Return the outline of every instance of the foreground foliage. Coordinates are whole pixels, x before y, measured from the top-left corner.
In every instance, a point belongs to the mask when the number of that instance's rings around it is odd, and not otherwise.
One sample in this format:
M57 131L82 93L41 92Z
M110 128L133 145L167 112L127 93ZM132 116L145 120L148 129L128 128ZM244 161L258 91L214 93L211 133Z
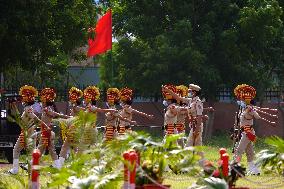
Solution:
M264 168L265 168L270 171L273 171L283 176L284 176L284 141L282 138L278 137L270 137L272 138L267 138L265 142L271 146L273 148L269 150L267 149L261 151L257 154L257 158L258 164L259 164Z

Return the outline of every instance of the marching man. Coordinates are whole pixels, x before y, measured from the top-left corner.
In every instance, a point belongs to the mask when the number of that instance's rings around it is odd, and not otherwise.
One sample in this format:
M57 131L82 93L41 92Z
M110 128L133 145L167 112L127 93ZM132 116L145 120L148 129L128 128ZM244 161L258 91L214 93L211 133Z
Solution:
M188 115L188 112L186 108L187 104L181 101L178 101L178 103L181 107L185 107L178 112L177 116L176 125L175 123L176 130L178 134L184 133L185 135L185 122ZM187 87L183 85L180 85L176 87L177 94L182 97L186 97L188 93L188 87ZM178 144L182 147L184 147L184 141L185 140L181 139L179 141L178 139Z
M71 146L75 147L75 143L77 142L75 134L76 130L75 126L71 123L68 123L67 125L66 132L64 131L62 131L66 136L60 152L59 159L60 164L59 167L60 168L63 166L64 162L67 157L67 154L70 149ZM76 116L81 110L84 111L85 109L81 107L80 106L81 103L80 98L82 98L83 94L83 92L79 89L75 87L72 87L69 91L69 103L71 107L70 110L70 116Z
M108 141L112 140L114 138L117 131L117 124L119 120L135 125L136 123L136 121L132 121L122 117L119 113L119 111L115 111L113 112L108 112L105 114L106 118L105 123L106 127L105 128L105 140ZM120 97L120 93L119 89L115 88L109 88L107 91L107 104L108 108L115 109L117 108L114 106L119 104Z
M147 118L151 119L155 116L151 115L149 115L143 112L141 112L131 107L132 103L132 99L133 93L132 89L126 87L120 90L121 97L120 97L122 109L120 112L121 117L125 119L130 120L128 121L120 120L118 132L119 135L121 135L125 134L126 131L131 131L130 122L128 122L132 120L132 117L133 113L143 116Z
M172 96L172 98L176 100L187 104L188 105L187 109L189 120L190 134L189 132L188 140L186 146L202 146L202 140L203 124L203 120L208 119L208 117L203 115L205 108L203 108L203 103L200 99L199 96L201 93L201 89L198 85L192 84L190 84L188 88L188 97L182 97L176 93L176 91L166 86L162 86L162 89L163 93L166 93ZM197 152L199 153L197 154L201 156L201 158L199 162L202 167L204 166L205 159L204 158L204 153L202 152ZM211 111L215 110L211 107L209 107L205 109ZM184 107L180 108L183 109Z
M177 132L175 125L177 121L177 117L181 109L179 105L177 105L177 101L174 98L171 93L177 94L176 93L176 86L170 84L168 85L163 86L162 91L163 96L166 102L167 107L165 111L164 119L165 135L165 136L170 135L178 133ZM166 91L168 90L172 92L170 92ZM167 90L164 90L165 89Z
M114 112L117 110L113 109L106 109L98 108L96 105L98 98L99 100L100 95L99 88L98 88L95 86L88 86L84 91L84 98L86 105L86 112L94 113L96 116L98 112L105 113L110 112ZM98 134L96 134L97 132L96 123L94 123L93 128L95 129L87 131L85 129L84 139L85 143L93 143L94 139L94 137Z
M116 110L112 109L106 109L98 108L96 105L98 98L99 100L100 95L99 88L98 88L94 86L88 86L84 91L84 99L87 106L86 105L86 110L87 112L91 112L96 114L98 112L106 113L107 112L113 112Z
M172 88L168 88L167 86L162 86L162 88L163 92L167 93L173 97L173 99L175 99L181 102L188 104L188 110L190 133L188 139L187 147L188 146L198 146L202 145L202 137L203 125L202 121L203 115L203 103L200 99L199 97L201 88L197 85L193 84L190 84L188 88L188 98L179 96Z
M260 119L264 121L268 124L272 126L276 126L275 122L268 121L268 120L260 116L258 113L259 110L255 108L252 104L256 94L256 90L251 86L244 84L240 85L238 85L234 90L234 94L235 94L238 100L244 101L246 106L245 106L243 110L240 114L240 119L241 138L235 151L234 157L234 161L239 162L243 153L246 152L246 153L248 164L249 173L252 174L256 175L260 174L260 172L256 165L253 162L254 157L253 142L257 141L256 140L256 137L255 132L253 128L253 119Z
M12 174L17 174L19 169L19 158L21 150L30 146L36 145L35 144L36 137L35 130L35 125L36 123L40 123L45 129L49 129L45 123L43 122L36 116L32 107L35 101L35 97L39 96L38 95L38 91L32 86L28 86L26 85L22 87L21 87L19 91L19 94L22 98L22 102L24 106L24 111L21 116L22 122L21 121L22 126L22 130L13 150L13 168L8 172ZM23 128L24 126L26 129Z
M55 133L51 130L52 128L52 119L57 118L61 118L66 119L71 117L58 113L53 110L54 102L54 101L56 97L56 93L54 89L52 88L45 88L41 91L40 96L40 98L43 104L43 110L42 114L41 119L49 128L50 129L46 129L42 123L41 128L41 138L40 142L39 147L38 147L42 155L47 148L49 152L53 161L53 167L58 168L60 167L60 165L57 154L56 153L54 142L55 138Z

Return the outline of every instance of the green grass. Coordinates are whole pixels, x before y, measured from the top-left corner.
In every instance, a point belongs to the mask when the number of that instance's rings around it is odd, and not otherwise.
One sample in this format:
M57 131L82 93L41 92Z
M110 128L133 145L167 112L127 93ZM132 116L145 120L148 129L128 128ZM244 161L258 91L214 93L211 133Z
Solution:
M246 179L239 179L236 186L243 186L253 188L277 188L284 189L284 178L271 174L263 173L259 176L247 176ZM219 149L222 147L228 148L227 149L231 159L232 157L231 149L232 145L232 141L224 134L220 134L217 136L212 137L209 141L205 143L206 146L204 150L206 159L215 162L219 159ZM23 188L23 187L18 180L23 180L27 184L28 177L26 172L20 169L19 177L11 176L7 172L11 166L7 166L0 169L0 189L3 188L14 189ZM186 175L177 175L169 173L166 173L165 176L164 184L170 184L172 189L180 189L187 188L193 184L198 178ZM47 184L50 180L50 176L48 173L44 173L40 176L41 188L48 188ZM265 144L263 138L259 138L256 143L255 147L255 151L258 152L265 148L269 148L269 146ZM44 156L43 159L46 165L51 164L50 156ZM244 155L241 163L247 167L246 156ZM21 160L25 160L23 156ZM59 188L67 188L63 186ZM252 183L251 181L259 183ZM245 180L249 179L250 181Z

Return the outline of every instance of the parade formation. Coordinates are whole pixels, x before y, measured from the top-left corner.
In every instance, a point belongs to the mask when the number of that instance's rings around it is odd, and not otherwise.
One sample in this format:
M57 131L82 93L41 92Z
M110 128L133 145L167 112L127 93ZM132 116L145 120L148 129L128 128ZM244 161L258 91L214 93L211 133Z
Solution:
M132 126L136 126L137 122L132 119L133 113L151 120L156 118L154 116L135 109L131 107L133 100L133 90L126 87L120 90L117 88L109 88L106 92L106 104L107 108L101 108L96 105L100 97L100 90L95 86L89 86L83 91L73 86L69 91L69 116L56 112L55 104L56 92L53 88L43 88L40 93L32 86L26 85L20 88L19 93L24 109L21 117L22 121L27 127L27 136L22 131L14 147L12 169L8 170L10 174L17 174L19 171L19 158L21 150L27 148L27 145L31 145L33 149L39 149L40 155L48 151L53 162L52 166L58 169L62 168L72 148L75 153L80 153L80 146L76 145L78 141L75 136L76 132L75 125L70 122L64 132L65 137L58 157L55 148L55 134L52 130L52 122L55 118L68 119L72 120L80 111L95 114L100 112L105 114L105 120L103 136L103 142L107 142L132 131ZM169 84L161 86L161 91L164 99L163 103L165 107L164 112L164 131L164 137L175 134L182 134L185 136L187 126L189 131L188 136L181 138L176 141L177 145L181 148L193 146L202 146L202 135L204 128L204 122L209 119L205 112L208 111L216 111L211 107L204 107L203 102L200 98L201 91L201 87L195 84L183 85L176 86ZM249 174L260 175L260 170L254 163L254 155L253 144L256 140L256 134L253 128L253 120L258 119L263 120L267 125L276 126L276 122L272 121L260 116L259 114L273 118L278 118L272 113L278 110L255 106L254 99L256 95L256 91L253 87L246 84L242 84L237 86L234 90L238 105L238 113L236 111L234 131L231 138L234 140L233 151L234 155L233 162L240 162L242 155L245 151L247 158ZM41 115L37 115L33 107L38 95L41 102ZM199 163L201 167L205 167L206 157L205 151L196 153L200 156ZM98 131L94 123L92 134L96 134ZM37 126L40 130L36 131Z
M265 189L284 188L284 61L284 0L210 1L160 1L84 0L60 1L37 0L33 1L1 1L0 44L1 53L0 77L0 188L72 188L76 189L87 188L160 189L177 188L200 189L209 188L242 189L258 188Z

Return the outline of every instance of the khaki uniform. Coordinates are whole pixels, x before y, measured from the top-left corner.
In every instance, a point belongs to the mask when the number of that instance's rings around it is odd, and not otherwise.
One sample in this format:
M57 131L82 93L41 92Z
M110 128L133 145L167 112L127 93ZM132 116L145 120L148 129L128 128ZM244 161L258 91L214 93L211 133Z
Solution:
M185 133L185 120L187 116L188 113L187 110L181 109L177 116L177 118L176 125L175 123L177 133L180 134ZM179 139L178 142L179 145L183 147L184 147L184 141L183 139Z
M32 107L30 106L26 106L24 109L24 111L21 117L23 121L23 122L28 129L27 135L27 139L25 139L24 133L22 130L19 137L13 149L13 159L19 159L20 151L27 147L26 141L30 145L35 145L35 140L36 136L34 130L35 129L34 126L36 115L35 115ZM33 139L32 140L32 143L30 143L29 139ZM32 135L32 138L31 137Z
M201 146L202 144L202 139L203 125L202 121L200 127L197 127L197 121L196 123L197 116L202 116L203 112L203 104L199 97L195 97L190 100L189 99L188 110L189 122L190 132L188 138L187 146Z
M71 123L67 123L68 128L67 129L66 137L64 141L60 151L60 155L59 156L64 158L66 159L68 151L69 151L71 146L73 146L76 141L75 140L75 134L76 130L75 125L71 125ZM72 106L72 108L70 110L70 115L73 116L77 115L81 109L76 106Z
M122 110L120 111L120 115L124 118L131 121L132 119L132 114L133 110L131 106L127 105L124 105ZM118 134L121 135L125 134L126 131L131 131L130 123L126 121L122 120L120 120L118 130Z
M115 136L116 132L116 125L118 120L119 112L117 111L113 112L108 112L105 114L106 118L105 126L106 124L105 131L105 140L108 141L112 140Z
M96 127L96 122L93 123L93 128L85 128L84 130L83 137L83 141L82 139L83 144L89 145L95 143L98 131ZM89 104L87 107L86 112L90 112L95 114L96 116L97 114L97 110L98 108L94 105Z
M53 131L49 130L46 129L45 126L41 125L41 137L38 149L40 150L41 154L43 154L46 149L48 150L51 157L53 161L57 160L58 158L57 154L56 153L54 141L55 137L55 133ZM51 123L53 118L55 117L54 112L50 106L49 106L43 109L41 120L51 129L52 129L52 127Z
M188 112L187 111L182 109L182 111L181 109L177 116L176 127L177 132L180 133L184 133L185 131L185 120L187 116Z
M165 113L164 120L165 130L165 134L168 135L174 134L178 132L177 131L175 127L176 121L177 123L177 118L178 114L180 111L180 107L174 104L170 104L167 108L167 109Z
M242 130L241 137L237 148L235 152L234 157L235 160L238 159L240 160L243 153L244 152L246 152L247 160L248 162L252 162L254 158L253 142L255 139L255 132L252 127L253 123L253 119L260 119L260 117L256 111L254 110L252 106L247 106L245 110L241 113L240 118L240 126Z

